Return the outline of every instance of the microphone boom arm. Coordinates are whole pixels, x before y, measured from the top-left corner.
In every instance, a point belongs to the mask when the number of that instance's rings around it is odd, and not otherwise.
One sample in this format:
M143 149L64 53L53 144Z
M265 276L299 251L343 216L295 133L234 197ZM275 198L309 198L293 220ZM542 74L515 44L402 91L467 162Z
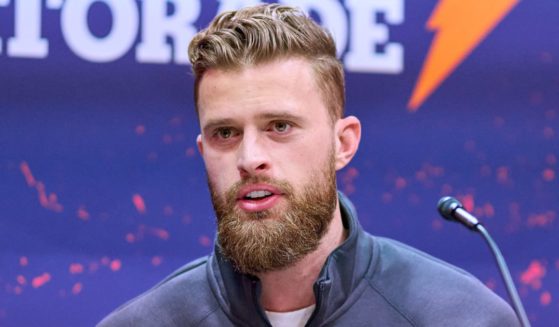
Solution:
M523 327L530 327L530 323L528 319L522 303L519 296L504 258L499 248L490 235L486 228L482 225L478 224L475 229L481 234L488 245L497 263L501 275L504 281L509 298L511 299L513 308Z
M448 220L458 222L462 224L472 231L480 233L488 245L497 263L498 268L503 279L510 300L517 317L523 327L530 327L530 323L528 319L525 311L504 258L499 248L490 235L486 228L481 224L477 218L464 209L462 203L453 197L442 197L438 203L438 210L442 217Z

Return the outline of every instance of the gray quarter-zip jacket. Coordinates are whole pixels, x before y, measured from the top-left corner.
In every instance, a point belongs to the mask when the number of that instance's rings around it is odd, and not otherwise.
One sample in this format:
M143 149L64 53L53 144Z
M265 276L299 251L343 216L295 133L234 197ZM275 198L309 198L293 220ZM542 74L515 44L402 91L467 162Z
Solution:
M469 273L411 247L390 239L372 236L364 231L359 224L353 206L345 196L339 193L343 221L349 235L344 243L331 253L314 285L316 307L306 326L507 326L519 326L516 316L508 304ZM119 326L271 326L259 302L261 288L259 280L253 276L239 274L221 255L217 246L212 254L185 265L154 287L136 298L121 306L99 323L100 327Z

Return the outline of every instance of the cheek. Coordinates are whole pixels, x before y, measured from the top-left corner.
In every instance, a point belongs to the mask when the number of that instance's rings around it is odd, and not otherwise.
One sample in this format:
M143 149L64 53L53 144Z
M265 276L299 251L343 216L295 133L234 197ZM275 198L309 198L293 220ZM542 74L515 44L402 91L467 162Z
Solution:
M285 161L290 168L287 172L290 176L307 179L310 174L314 173L318 170L323 170L328 163L332 160L333 142L331 134L325 134L318 137L308 138L305 142L292 146L288 149L286 155L280 160Z
M234 182L235 175L236 171L235 164L229 161L226 156L223 155L217 156L210 153L206 152L203 157L208 178L214 190L215 191L221 194L225 192Z

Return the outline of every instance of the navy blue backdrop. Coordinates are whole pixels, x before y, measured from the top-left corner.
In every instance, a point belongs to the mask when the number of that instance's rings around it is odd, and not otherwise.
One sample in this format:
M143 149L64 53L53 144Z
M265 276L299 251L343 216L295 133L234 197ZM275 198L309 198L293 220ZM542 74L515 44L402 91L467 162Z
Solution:
M255 1L0 0L0 326L90 326L127 299L139 294L181 265L212 250L215 225L202 161L194 145L199 129L192 102L192 80L184 49L195 30L205 26L218 11ZM500 0L490 1L423 0L311 1L296 1L335 34L347 72L347 112L360 118L364 127L362 143L355 160L338 175L339 188L354 201L366 231L400 240L469 270L501 296L507 297L492 258L481 238L458 225L441 221L434 207L442 195L454 195L483 220L503 250L533 326L552 326L559 310L558 200L559 110L559 2L553 0ZM422 87L428 89L420 100L410 101L413 93Z

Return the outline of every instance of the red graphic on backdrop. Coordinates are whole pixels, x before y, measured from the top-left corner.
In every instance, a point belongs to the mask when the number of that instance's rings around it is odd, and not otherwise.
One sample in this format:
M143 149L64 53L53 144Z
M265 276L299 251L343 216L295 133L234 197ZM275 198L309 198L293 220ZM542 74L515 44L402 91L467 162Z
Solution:
M426 25L427 29L436 33L418 80L408 104L409 110L416 111L424 102L498 24L520 0L467 0L441 0L436 7Z
M25 179L28 186L36 189L40 205L49 210L57 212L63 212L63 207L58 201L58 197L56 193L47 193L44 183L35 179L29 166L27 162L24 161L20 163L20 169Z

